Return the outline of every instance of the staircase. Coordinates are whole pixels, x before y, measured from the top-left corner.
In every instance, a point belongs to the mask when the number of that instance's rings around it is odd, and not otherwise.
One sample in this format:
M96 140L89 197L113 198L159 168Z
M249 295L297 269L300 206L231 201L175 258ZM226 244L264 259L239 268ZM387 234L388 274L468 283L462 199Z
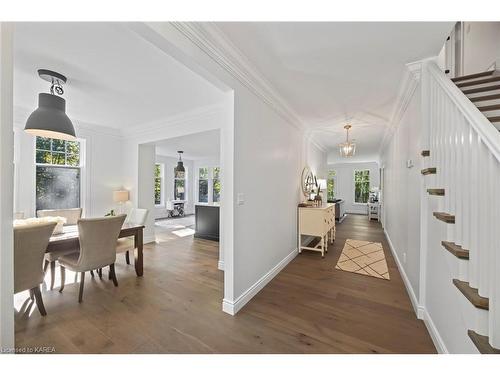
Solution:
M484 114L487 119L500 131L500 75L495 75L496 71L492 70L490 71L453 78L452 80L461 91L476 105L480 112Z
M438 245L451 256L454 267L449 282L457 289L461 304L470 304L466 311L453 312L463 316L462 320L468 329L467 334L480 353L500 354L500 153L500 74L494 70L450 79L432 62L426 64L428 98L426 104L426 120L428 124L422 155L425 167L421 172L425 181L428 211L427 228L431 238L441 237ZM436 243L429 239L428 249L435 252Z

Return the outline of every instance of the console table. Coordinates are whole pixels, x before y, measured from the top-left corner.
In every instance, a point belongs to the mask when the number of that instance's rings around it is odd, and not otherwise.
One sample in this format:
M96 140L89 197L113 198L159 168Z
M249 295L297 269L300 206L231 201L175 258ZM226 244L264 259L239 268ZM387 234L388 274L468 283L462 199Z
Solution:
M300 254L304 250L308 250L321 252L323 258L327 250L328 242L328 238L333 243L335 236L335 203L327 203L317 207L298 207L298 249ZM321 239L315 247L309 246L312 240L318 237Z

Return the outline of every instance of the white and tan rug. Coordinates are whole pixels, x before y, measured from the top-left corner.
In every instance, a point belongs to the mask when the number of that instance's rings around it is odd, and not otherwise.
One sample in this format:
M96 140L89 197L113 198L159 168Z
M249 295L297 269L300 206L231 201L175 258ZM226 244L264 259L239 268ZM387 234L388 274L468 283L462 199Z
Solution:
M335 268L340 270L374 277L383 279L390 280L388 269L383 249L381 243L355 240L351 239L347 239L339 259Z

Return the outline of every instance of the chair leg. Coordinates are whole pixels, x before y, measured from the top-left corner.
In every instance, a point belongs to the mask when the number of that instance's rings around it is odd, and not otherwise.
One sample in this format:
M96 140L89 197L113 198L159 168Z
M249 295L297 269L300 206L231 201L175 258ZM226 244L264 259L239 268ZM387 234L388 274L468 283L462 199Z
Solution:
M93 278L94 277L94 273L93 270L90 270L91 277Z
M52 290L54 286L55 282L55 269L56 263L55 261L51 261L50 263L51 281L50 286L50 290Z
M35 298L33 289L30 289L29 291L30 299L33 300L35 299L33 298Z
M79 293L79 303L81 303L83 299L84 282L85 280L85 272L81 272L80 286Z
M102 279L102 268L99 268L97 271L99 278Z
M47 260L45 260L44 263L43 271L45 274L47 270L50 262Z
M46 317L47 313L44 306L42 296L41 294L40 287L38 286L32 289L32 290L35 297L37 306L41 315Z
M118 284L116 276L114 264L112 264L108 267L110 267L110 276L113 281L113 282L116 288L118 285Z
M130 264L130 260L129 251L126 251L125 256L126 262L129 266Z
M61 265L60 267L61 271L61 283L60 287L59 292L62 292L64 288L65 284L65 267Z

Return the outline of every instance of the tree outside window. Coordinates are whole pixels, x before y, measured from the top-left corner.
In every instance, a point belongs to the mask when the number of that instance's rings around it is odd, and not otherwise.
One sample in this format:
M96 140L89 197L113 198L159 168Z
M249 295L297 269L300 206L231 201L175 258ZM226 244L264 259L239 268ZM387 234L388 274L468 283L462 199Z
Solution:
M199 189L198 194L198 201L202 203L208 203L208 182L209 172L208 168L204 167L200 168L199 167L198 182Z
M185 188L186 188L185 181L185 172L178 171L174 168L174 200L184 200L186 199Z
M213 170L213 202L220 202L221 183L220 178L220 167L215 167Z
M355 203L367 203L369 198L370 185L370 181L369 170L357 170L354 172L355 194Z
M335 196L335 179L336 173L334 170L330 170L329 172L328 170L327 187L327 201L333 201L333 200Z
M154 175L155 180L154 191L155 205L161 205L162 203L162 195L163 175L162 170L164 165L160 164L155 164L155 168Z
M80 150L81 146L78 141L69 141L40 137L36 137L35 144L36 186L36 210L50 209L80 208L80 186L81 182L80 175Z

